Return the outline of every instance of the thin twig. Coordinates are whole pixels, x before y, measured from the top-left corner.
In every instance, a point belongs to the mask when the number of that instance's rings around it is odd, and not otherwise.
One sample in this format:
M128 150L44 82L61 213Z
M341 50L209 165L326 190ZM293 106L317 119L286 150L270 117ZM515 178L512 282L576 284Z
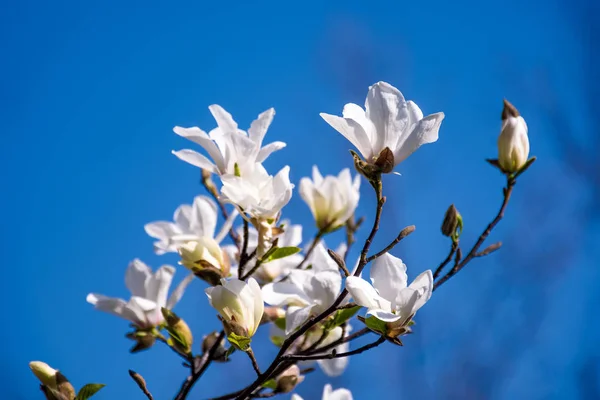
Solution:
M355 241L354 235L358 230L364 221L364 217L360 217L357 221L354 220L355 217L353 213L346 223L346 250L343 256L344 261L346 261L351 248Z
M334 350L330 353L326 354L312 355L284 355L283 358L284 360L295 361L309 361L331 359L338 358L342 358L358 354L376 347L386 341L385 336L380 336L377 340L354 350L342 353L338 353Z
M254 274L262 264L263 262L263 260L258 258L255 264L246 274L241 276L240 279L241 280L246 280L246 279ZM254 257L252 256L254 255L250 255L250 258ZM254 252L251 254L255 254Z
M238 269L238 276L244 276L244 269L246 265L250 258L247 253L249 238L249 224L246 218L243 218L243 232L242 247L240 251L240 259Z
M191 373L183 383L174 400L184 400L187 396L194 385L200 378L209 366L217 351L225 335L224 331L221 331L217 339L208 351L205 352L199 359L195 358L191 365Z
M457 262L454 268L435 283L433 289L434 291L438 288L468 264L472 259L476 257L479 249L494 228L503 217L514 187L516 182L513 177L508 176L506 186L503 190L504 199L499 211L494 219L487 226L465 258L461 261Z
M392 242L382 250L375 254L367 258L367 263L370 262L387 253L391 250L402 240L409 235L415 231L415 225L411 225L404 228Z
M369 328L364 328L350 335L341 337L340 339L321 348L315 349L305 354L315 354L324 352L334 348L341 344L349 342L361 337L371 332L372 332Z
M260 368L255 357L253 352L251 348L246 351L246 352L252 363L252 365L258 377L259 375L260 377L261 373Z
M315 249L325 234L327 228L322 228L324 229L319 229L319 230L316 234L309 248L301 262L294 268L299 269L301 269Z
M147 388L147 386L145 380L141 375L136 372L132 370L129 370L129 374L131 377L135 382L143 393L148 399L149 400L154 400L153 396L152 395Z
M438 277L441 273L444 267L449 263L456 251L458 247L458 240L454 241L452 241L452 243L450 251L448 255L437 268L433 274L433 278L434 280L438 278Z

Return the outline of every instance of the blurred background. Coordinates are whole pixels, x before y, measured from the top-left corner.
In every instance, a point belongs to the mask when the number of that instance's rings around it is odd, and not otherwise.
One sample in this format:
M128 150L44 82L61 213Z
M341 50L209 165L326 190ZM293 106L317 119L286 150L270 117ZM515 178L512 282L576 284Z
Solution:
M501 206L503 177L483 160L495 156L503 97L511 100L527 120L534 165L519 181L505 218L489 240L505 242L501 251L473 262L438 291L417 317L415 331L400 349L387 344L351 359L347 373L333 380L316 371L296 390L307 400L320 399L323 383L351 389L356 399L600 399L600 324L595 316L600 305L600 168L597 159L600 144L595 115L600 108L599 73L600 3L594 0L533 2L485 1L373 2L172 2L4 2L0 14L0 116L2 181L2 300L7 316L0 334L2 399L42 399L27 362L40 359L63 371L77 388L90 381L108 384L95 399L144 399L126 371L130 368L144 375L156 399L172 399L187 371L169 350L160 345L147 352L130 356L126 321L96 311L84 300L89 291L128 298L123 276L128 262L137 256L153 267L178 262L174 255L156 256L142 226L153 220L170 220L176 207L200 193L199 170L175 158L169 151L194 146L171 132L174 125L211 129L216 125L206 107L216 102L229 110L244 130L260 112L275 106L277 114L265 141L284 140L289 147L272 155L265 164L272 173L289 164L293 183L310 174L313 163L328 175L352 166L348 142L319 118L318 112L339 114L345 102L363 103L369 85L381 80L394 84L427 114L445 111L439 142L423 147L398 168L402 176L387 176L384 183L388 198L383 225L373 249L386 245L405 225L415 224L418 230L392 252L407 262L410 280L423 270L435 268L448 252L449 242L438 232L445 209L454 202L465 219L464 246L471 245ZM247 357L236 357L232 363L212 366L189 398L204 399L241 388L254 378ZM192 284L175 310L188 322L197 336L220 328L199 281ZM305 243L314 235L309 211L296 192L284 216L304 225ZM364 181L359 214L372 224L375 196ZM266 366L275 353L262 330L256 351L260 364ZM326 240L336 248L341 235ZM177 281L186 274L178 267Z

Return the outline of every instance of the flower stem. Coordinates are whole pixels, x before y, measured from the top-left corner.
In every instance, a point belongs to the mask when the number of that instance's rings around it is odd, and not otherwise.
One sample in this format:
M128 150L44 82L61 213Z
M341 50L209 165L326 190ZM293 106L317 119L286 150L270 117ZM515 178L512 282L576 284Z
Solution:
M330 359L347 357L358 354L376 347L386 341L385 336L380 336L377 340L354 350L342 353L336 353L335 350L328 354L308 355L287 355L283 356L283 360L298 361L309 361Z
M250 347L246 352L252 363L252 365L258 377L259 376L261 375L261 372L258 364L252 349Z

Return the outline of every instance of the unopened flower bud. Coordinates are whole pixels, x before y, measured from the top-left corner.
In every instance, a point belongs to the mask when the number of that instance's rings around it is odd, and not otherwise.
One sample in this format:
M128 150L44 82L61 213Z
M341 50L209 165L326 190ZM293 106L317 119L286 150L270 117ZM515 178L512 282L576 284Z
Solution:
M207 237L202 237L195 241L191 241L186 243L179 247L178 252L182 259L180 263L193 272L202 279L213 286L219 284L221 278L229 276L230 270L230 263L227 255L213 238Z
M374 165L378 167L382 173L389 173L393 171L394 165L394 155L392 151L391 151L389 147L385 147L380 153L374 163Z
M285 370L277 377L276 381L277 385L274 391L276 393L288 393L295 389L296 386L303 381L305 377L300 374L300 368L296 365L292 365Z
M286 311L279 307L265 307L264 309L264 313L261 322L261 324L269 323L275 321L279 319L285 318L286 313L284 312Z
M502 128L498 140L498 162L503 171L507 173L514 173L524 166L527 161L529 152L528 128L524 119L520 115L517 109L508 101L504 99L504 108L502 112Z
M445 214L441 229L443 235L457 239L462 231L463 224L461 215L453 204L447 209Z
M209 352L219 338L219 333L215 331L210 334L203 337L202 346L202 354ZM219 362L223 362L227 361L226 356L227 350L224 344L224 340L221 338L217 348L214 352L212 360Z
M47 397L51 397L53 392L57 392L63 398L67 400L73 400L76 395L75 391L72 385L64 375L59 371L52 368L46 363L39 361L29 362L30 368L36 377L39 379L43 386L50 389L47 394Z
M189 354L191 352L193 341L193 336L189 327L184 320L177 316L175 313L164 307L160 309L167 324L167 329L171 337L173 345L177 350L184 354Z

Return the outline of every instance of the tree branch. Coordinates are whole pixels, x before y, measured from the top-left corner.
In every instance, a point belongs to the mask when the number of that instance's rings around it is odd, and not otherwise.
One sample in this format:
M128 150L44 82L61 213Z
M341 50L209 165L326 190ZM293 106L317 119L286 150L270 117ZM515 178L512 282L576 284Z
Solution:
M416 228L413 224L404 228L392 242L382 250L375 254L367 258L366 261L368 263L387 253L391 250L402 240L409 235L414 232Z
M376 347L386 341L385 336L380 336L377 340L354 350L342 353L337 353L334 349L331 353L327 354L311 355L286 355L282 358L287 361L301 361L322 360L327 359L342 358L362 353L363 352Z

